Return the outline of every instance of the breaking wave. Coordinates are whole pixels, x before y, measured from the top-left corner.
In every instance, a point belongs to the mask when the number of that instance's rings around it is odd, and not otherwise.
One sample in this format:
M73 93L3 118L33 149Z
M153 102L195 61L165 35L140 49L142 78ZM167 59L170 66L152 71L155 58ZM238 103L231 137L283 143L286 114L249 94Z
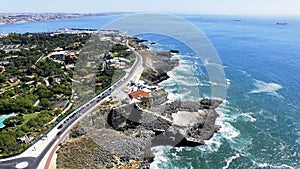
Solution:
M264 168L279 169L294 169L294 167L292 167L286 164L276 165L265 163L257 163L255 162L253 163L257 165L257 168Z
M226 166L223 167L223 169L227 169L230 165L232 161L240 157L242 155L239 154L237 154L227 159L226 160Z
M277 90L284 88L280 85L276 83L267 83L262 81L256 80L255 80L254 84L256 88L256 89L253 90L248 93L266 93L280 97L283 97L277 93Z

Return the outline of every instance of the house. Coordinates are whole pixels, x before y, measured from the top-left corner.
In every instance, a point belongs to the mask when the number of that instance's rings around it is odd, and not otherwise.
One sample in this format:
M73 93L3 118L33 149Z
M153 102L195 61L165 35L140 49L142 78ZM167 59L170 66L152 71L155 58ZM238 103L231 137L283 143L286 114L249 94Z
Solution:
M72 59L78 59L78 58L75 53L76 52L69 52L71 51L67 52L67 55Z
M20 80L16 77L12 75L9 75L7 79L10 83L14 83Z
M52 83L55 83L60 84L61 80L60 78L52 78Z
M5 67L4 66L0 66L0 73L6 72L5 71Z
M65 55L66 57L67 53L66 51L54 51L56 52L52 52L50 58L56 60L65 60Z
M82 43L80 42L74 42L73 44L74 46L78 46Z
M119 59L121 62L130 63L130 60L123 58L119 58Z
M37 88L43 84L40 82L36 82L35 87Z
M102 85L102 83L98 82L99 83L95 83L95 87L101 87Z
M129 94L130 98L132 98L133 100L133 98L137 99L144 98L149 98L150 97L150 93L146 92L142 90L138 90L138 91L133 92Z
M17 138L17 140L25 144L27 144L31 142L34 138L35 137L30 136L30 133L27 133L25 136Z
M111 37L100 37L100 41L111 41L112 40Z
M0 65L5 65L9 64L9 61L3 60L5 61L0 61Z
M24 68L22 68L18 70L20 73L24 73L28 71L28 69Z
M70 65L65 65L65 67L67 70L74 69L76 66L73 64L68 64Z
M53 50L57 52L59 51L62 51L64 49L62 48L58 47Z

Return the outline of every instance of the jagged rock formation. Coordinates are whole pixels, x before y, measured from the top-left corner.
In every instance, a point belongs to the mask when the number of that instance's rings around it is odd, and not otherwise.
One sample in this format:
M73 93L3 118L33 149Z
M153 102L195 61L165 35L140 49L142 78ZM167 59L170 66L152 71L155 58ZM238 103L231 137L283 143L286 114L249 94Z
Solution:
M222 101L217 100L203 100L199 101L187 101L167 103L163 105L159 105L155 107L151 107L147 110L141 110L133 104L123 105L117 108L113 108L110 112L107 121L115 130L127 133L131 133L131 135L140 135L141 132L153 133L155 134L150 135L152 141L152 145L167 145L179 146L183 145L190 146L204 144L204 140L208 140L215 133L219 126L215 126L215 121L218 115L215 109ZM206 106L206 101L210 102Z
M173 55L169 52L157 51L153 51L145 50L146 49L139 51L144 58L144 67L145 69L143 74L142 75L144 80L149 84L156 84L169 78L167 74L167 72L171 71L173 68L179 65L179 60L177 59L172 58Z
M183 146L195 146L204 144L204 140L209 139L215 133L218 128L215 124L215 120L218 115L215 109L223 101L207 99L203 99L199 101L185 101L160 104L155 107L150 107L144 110L139 108L139 105L122 103L115 106L102 109L90 115L82 121L80 126L73 132L83 134L85 138L89 138L98 147L93 146L93 166L96 168L100 166L104 168L114 168L122 166L140 166L137 168L148 168L154 157L151 151L151 147L160 145ZM161 96L167 93L163 91L157 91L156 93ZM153 98L151 103L157 103L163 100L157 101Z

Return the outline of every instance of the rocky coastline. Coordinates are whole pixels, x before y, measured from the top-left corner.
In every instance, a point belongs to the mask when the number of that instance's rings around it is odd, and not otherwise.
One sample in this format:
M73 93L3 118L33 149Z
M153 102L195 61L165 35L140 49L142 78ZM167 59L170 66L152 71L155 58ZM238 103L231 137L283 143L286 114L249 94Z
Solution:
M142 74L142 79L147 83L152 85L156 85L161 82L169 78L168 74L167 73L177 66L179 65L179 60L175 58L173 58L173 54L171 52L161 51L155 51L151 50L143 49L138 52L143 56L143 63L144 71Z
M154 160L154 156L151 150L152 147L162 145L179 146L196 146L204 144L206 140L210 139L219 128L215 123L218 114L215 109L223 102L221 100L209 99L203 99L196 101L182 101L168 102L167 98L168 94L162 87L152 92L150 97L138 103L133 103L128 100L113 100L102 104L98 111L91 114L83 120L79 126L72 133L76 136L78 140L88 140L94 144L89 159L92 158L93 168L150 168L150 163ZM161 52L142 49L138 51L143 57L143 61L144 71L141 78L147 83L151 85L156 85L170 77L166 74L179 64L178 58L174 60L172 52ZM59 150L65 152L71 146L67 144ZM65 157L63 153L58 156Z

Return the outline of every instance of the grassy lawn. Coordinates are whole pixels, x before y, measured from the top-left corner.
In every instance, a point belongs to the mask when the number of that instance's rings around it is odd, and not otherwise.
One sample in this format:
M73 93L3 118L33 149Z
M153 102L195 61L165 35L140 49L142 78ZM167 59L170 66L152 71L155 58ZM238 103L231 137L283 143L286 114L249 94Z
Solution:
M40 112L37 112L29 114L24 114L24 115L23 118L24 116L24 120L23 124L25 124L31 119L36 117Z

